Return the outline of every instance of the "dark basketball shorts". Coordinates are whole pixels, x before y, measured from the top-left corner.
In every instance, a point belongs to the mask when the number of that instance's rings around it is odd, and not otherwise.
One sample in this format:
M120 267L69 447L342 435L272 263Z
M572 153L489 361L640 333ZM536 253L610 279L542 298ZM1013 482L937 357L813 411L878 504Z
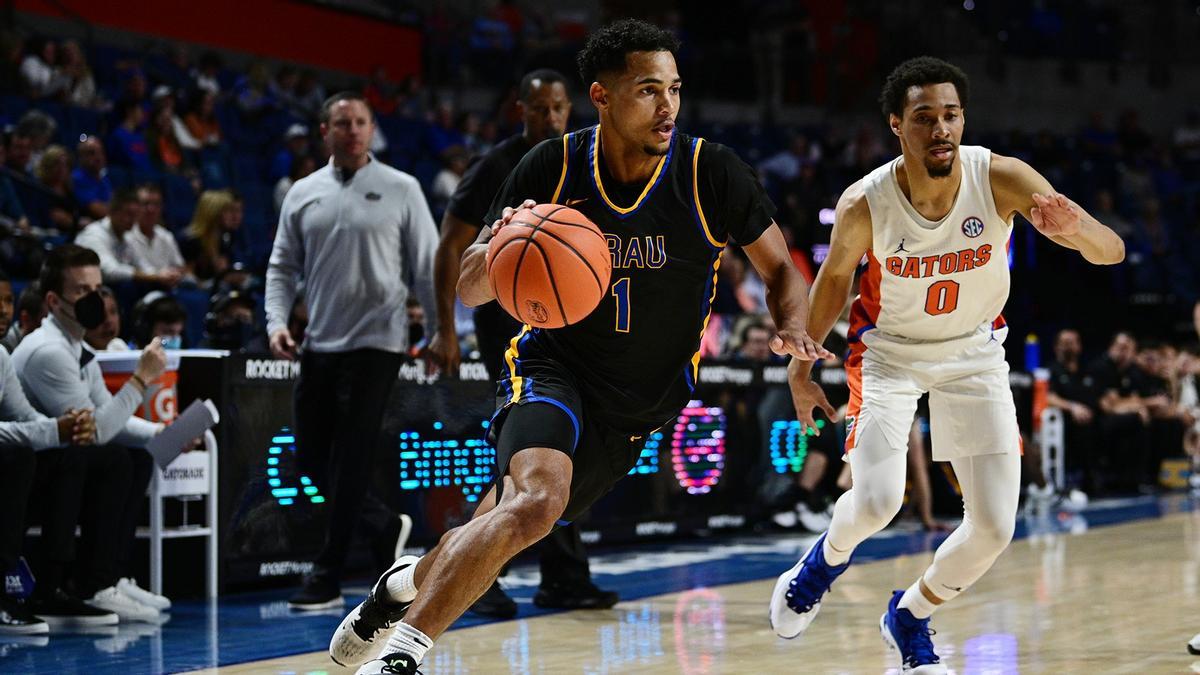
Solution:
M589 414L571 374L559 363L551 359L523 356L520 363L520 376L501 378L498 389L498 409L493 418L489 435L496 447L496 471L498 496L512 457L526 448L543 447L558 450L570 456L572 461L572 477L568 503L559 521L560 525L574 521L606 493L637 464L644 442L644 435L631 435L606 426L601 416Z

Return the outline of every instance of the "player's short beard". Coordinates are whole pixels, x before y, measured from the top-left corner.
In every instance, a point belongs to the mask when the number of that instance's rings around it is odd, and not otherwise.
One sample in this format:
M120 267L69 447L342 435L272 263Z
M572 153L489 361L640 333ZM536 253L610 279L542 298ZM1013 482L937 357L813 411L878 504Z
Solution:
M929 177L936 179L948 178L952 174L953 168L953 160L950 163L944 166L932 166L928 163L925 164Z
M643 151L647 154L653 156L664 156L669 153L670 145L669 142L666 147L661 148L651 145L643 145Z
M951 176L957 157L958 146L956 145L952 146L953 153L949 162L944 165L931 164L928 158L925 162L925 167L930 178L937 179L943 179Z

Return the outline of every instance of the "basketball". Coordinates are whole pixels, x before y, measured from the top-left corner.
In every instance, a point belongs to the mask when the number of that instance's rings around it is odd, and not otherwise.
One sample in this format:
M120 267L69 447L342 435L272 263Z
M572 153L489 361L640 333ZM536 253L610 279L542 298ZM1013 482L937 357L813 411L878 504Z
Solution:
M606 239L597 226L576 210L556 204L541 204L516 212L510 221L489 242L487 265L490 284L501 306L517 320L539 328L560 328L580 321L595 309L608 289L611 272L611 260Z

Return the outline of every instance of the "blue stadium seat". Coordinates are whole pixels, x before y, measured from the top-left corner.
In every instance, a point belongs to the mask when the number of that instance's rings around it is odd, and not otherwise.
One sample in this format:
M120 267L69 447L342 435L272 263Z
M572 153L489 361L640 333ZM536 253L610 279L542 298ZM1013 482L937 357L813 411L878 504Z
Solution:
M197 198L189 180L181 176L175 175L166 175L163 180L164 202L164 210L163 215L166 227L173 231L177 231L187 226L191 220L196 204Z

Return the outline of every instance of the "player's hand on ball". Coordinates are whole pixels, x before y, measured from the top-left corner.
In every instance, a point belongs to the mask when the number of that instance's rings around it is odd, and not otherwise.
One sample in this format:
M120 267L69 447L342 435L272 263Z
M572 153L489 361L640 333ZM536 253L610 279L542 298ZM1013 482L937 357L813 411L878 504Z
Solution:
M791 331L784 329L771 338L769 345L774 353L781 356L789 355L801 360L812 361L831 358L835 356L814 340L805 332Z
M820 434L820 430L816 425L813 413L814 409L819 407L824 411L828 419L832 420L836 415L836 411L830 403L821 387L803 374L797 368L789 367L788 372L788 379L797 419L801 424L801 433L807 433L808 429L812 429L815 436Z
M517 208L507 207L503 209L501 218L495 221L491 227L491 235L494 236L499 230L502 227L510 222L513 215L518 211L522 209L528 209L533 207L538 203L534 200L530 199L526 199Z
M1031 222L1037 230L1048 237L1057 236L1074 236L1080 232L1080 213L1065 196L1053 192L1046 196L1036 193L1032 195L1035 206L1031 211Z

